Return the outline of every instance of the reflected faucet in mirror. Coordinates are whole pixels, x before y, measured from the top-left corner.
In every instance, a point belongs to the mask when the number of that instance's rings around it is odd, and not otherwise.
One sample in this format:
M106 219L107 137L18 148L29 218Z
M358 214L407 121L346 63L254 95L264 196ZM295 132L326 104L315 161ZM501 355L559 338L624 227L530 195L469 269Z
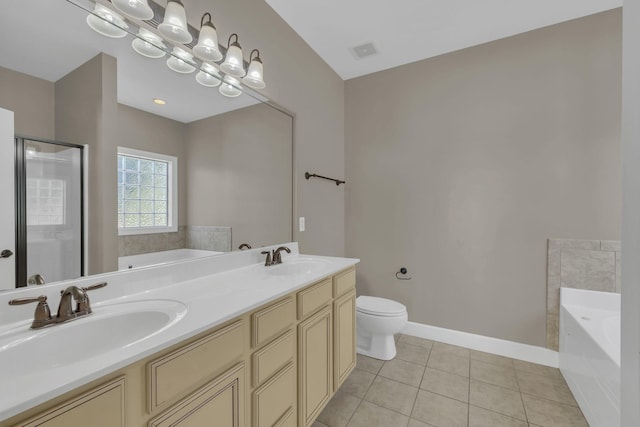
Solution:
M43 285L46 283L44 277L40 274L35 274L31 276L30 276L27 281L28 285Z
M241 250L248 249L252 249L251 245L247 243L243 243L239 245L238 249Z

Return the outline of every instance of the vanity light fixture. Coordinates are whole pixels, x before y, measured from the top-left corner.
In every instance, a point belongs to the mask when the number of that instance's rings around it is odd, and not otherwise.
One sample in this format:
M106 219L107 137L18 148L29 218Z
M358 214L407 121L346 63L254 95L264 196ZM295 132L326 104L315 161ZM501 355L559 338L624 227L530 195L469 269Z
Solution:
M245 73L243 61L243 57L241 47L238 42L238 35L234 33L229 37L226 55L224 62L220 66L221 70L227 74L236 77L243 77ZM235 40L232 44L231 39L235 37Z
M147 0L111 0L114 7L127 16L135 19L142 20L149 20L154 17L154 13L152 9L149 5Z
M242 80L246 85L254 89L262 89L266 87L263 77L263 64L261 59L259 55L259 49L253 49L250 54L250 62L248 68L247 74ZM256 54L255 58L253 57L254 51Z
M193 49L194 54L199 58L203 60L215 62L222 60L223 56L219 49L218 44L217 32L215 27L212 22L210 13L205 13L201 19L201 27L197 44ZM204 21L206 17L208 21Z
M167 66L172 70L178 73L187 74L192 73L196 68L193 59L193 55L185 50L178 47L174 47L171 56L167 60Z
M127 33L125 30L128 26L123 17L103 5L96 3L95 5L94 12L87 16L86 21L90 28L101 35L112 38L120 38L125 37Z
M220 85L222 78L216 68L210 64L203 62L202 66L200 70L196 76L196 81L200 84L207 87L216 87Z
M239 88L240 84L239 80L229 75L226 75L223 80L223 82L219 89L220 94L226 97L238 97L243 92Z
M164 57L167 53L162 49L167 49L160 37L154 33L141 27L139 30L138 35L132 42L132 48L139 54L146 57L156 59Z
M153 101L155 104L160 105L166 105L166 101L164 99L158 98L154 98Z
M185 8L180 0L169 0L166 7L163 22L157 26L159 32L168 40L178 43L187 44L192 41L192 36L189 31L186 16Z

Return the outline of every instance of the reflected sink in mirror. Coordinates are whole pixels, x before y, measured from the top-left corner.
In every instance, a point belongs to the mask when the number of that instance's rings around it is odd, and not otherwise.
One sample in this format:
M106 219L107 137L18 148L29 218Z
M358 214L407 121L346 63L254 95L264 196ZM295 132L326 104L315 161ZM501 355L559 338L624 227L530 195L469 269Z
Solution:
M178 301L168 300L148 300L127 302L94 307L92 314L67 323L63 323L39 330L31 330L28 325L22 322L18 326L0 333L0 359L7 361L12 367L10 374L17 377L28 373L33 374L34 367L44 370L62 366L101 355L110 351L127 347L140 342L176 324L187 314L187 307Z
M314 273L328 265L331 261L322 259L302 258L298 257L298 258L283 259L282 265L280 264L268 267L268 273L276 276L299 275L305 275Z

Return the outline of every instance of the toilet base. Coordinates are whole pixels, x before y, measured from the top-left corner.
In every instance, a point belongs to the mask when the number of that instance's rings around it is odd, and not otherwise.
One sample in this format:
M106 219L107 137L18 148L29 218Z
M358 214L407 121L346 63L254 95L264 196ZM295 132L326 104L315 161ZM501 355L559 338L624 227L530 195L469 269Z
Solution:
M360 334L357 340L357 353L366 356L381 360L387 361L395 358L397 353L395 343L394 335L376 336L372 336L366 337Z

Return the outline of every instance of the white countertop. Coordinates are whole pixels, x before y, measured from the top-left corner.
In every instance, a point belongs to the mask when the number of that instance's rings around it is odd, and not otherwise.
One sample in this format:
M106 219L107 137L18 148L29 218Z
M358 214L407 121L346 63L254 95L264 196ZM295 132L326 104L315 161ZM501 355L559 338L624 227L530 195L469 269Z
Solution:
M292 254L282 253L283 265L303 259L323 261L313 271L276 275L272 274L274 267L264 267L264 257L259 251L275 248L280 245L165 265L111 273L38 287L30 287L0 294L0 421L6 419L117 370L241 315L262 305L356 264L360 261L356 259L299 255L297 243L284 244L292 249ZM7 303L10 299L44 294L48 296L52 313L56 312L60 290L72 285L85 286L100 281L108 281L108 287L90 293L94 315L98 316L112 305L131 301L170 300L184 304L187 309L182 318L166 329L141 341L119 348L107 349L103 353L79 361L45 369L41 366L30 366L26 375L23 363L37 363L40 359L46 367L48 354L53 351L73 354L74 350L83 346L83 341L68 336L58 344L59 348L38 348L39 355L30 354L28 358L20 357L19 352L3 351L16 342L16 334L11 332L18 330L22 339L39 339L39 334L85 320L81 318L68 324L57 325L37 331L29 329L35 305L9 307Z

